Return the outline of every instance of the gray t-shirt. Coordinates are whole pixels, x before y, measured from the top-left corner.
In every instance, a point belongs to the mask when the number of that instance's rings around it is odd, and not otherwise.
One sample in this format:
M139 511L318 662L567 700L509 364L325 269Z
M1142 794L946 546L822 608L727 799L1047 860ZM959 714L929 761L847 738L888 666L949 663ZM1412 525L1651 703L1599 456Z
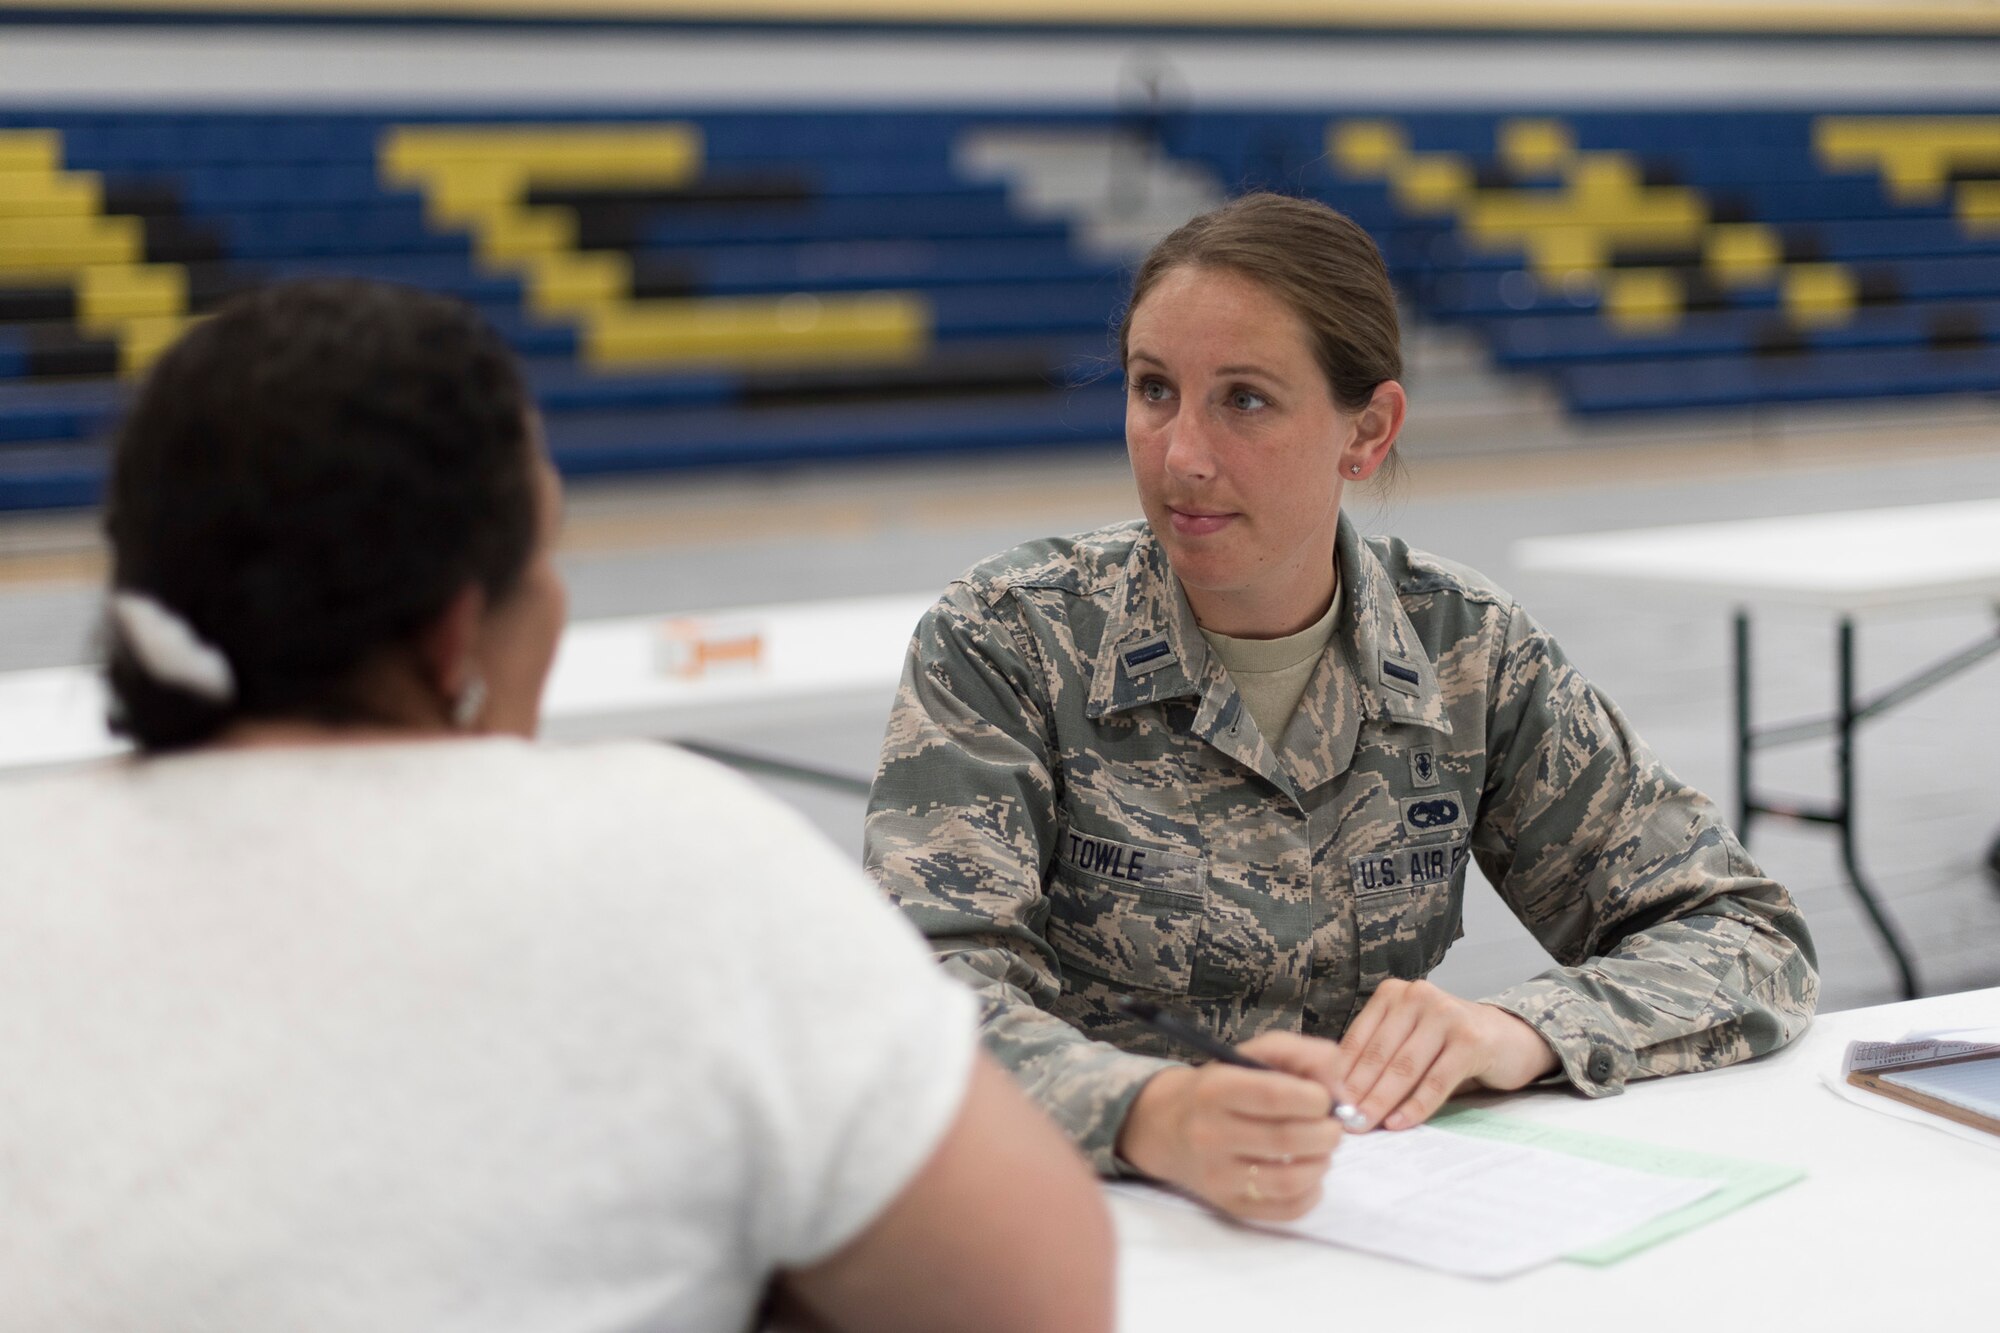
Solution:
M1285 730L1332 635L1341 607L1340 588L1337 581L1328 609L1315 623L1292 635L1268 640L1234 638L1203 628L1201 633L1233 680L1260 734L1275 748L1281 742Z
M975 1049L973 1004L844 857L790 811L714 764L656 745L554 750L501 739L200 752L0 785L0 1199L0 1331L370 1331L742 1330L772 1270L821 1260L857 1234L907 1185L957 1114Z

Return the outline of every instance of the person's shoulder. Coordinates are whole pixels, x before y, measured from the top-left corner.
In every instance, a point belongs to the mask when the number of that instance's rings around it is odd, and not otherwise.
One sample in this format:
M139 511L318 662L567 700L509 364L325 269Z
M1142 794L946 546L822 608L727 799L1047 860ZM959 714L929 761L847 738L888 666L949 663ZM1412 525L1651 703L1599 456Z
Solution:
M643 915L664 908L727 936L762 930L759 913L815 896L859 897L860 870L797 810L730 767L669 744L636 740L565 745L531 744L496 748L483 792L498 797L487 821L514 830L492 836L523 862L544 866L568 865L562 895L584 895ZM724 884L759 885L757 900L715 890Z
M521 746L516 752L517 761L533 772L532 783L556 795L570 794L597 804L639 802L658 812L675 811L687 816L726 817L788 809L745 776L720 763L671 744L631 740L566 745L538 744Z
M1483 573L1456 561L1412 547L1395 536L1376 536L1365 539L1367 547L1381 565L1405 605L1427 599L1509 609L1515 605L1515 598Z
M571 744L487 737L384 748L380 759L343 775L328 775L328 784L351 790L363 782L437 818L456 810L480 809L495 844L517 844L520 854L553 857L587 854L593 859L616 856L651 864L674 840L741 835L758 820L785 819L790 810L737 771L666 743L630 740Z
M1017 591L1048 590L1079 596L1091 596L1116 585L1136 545L1149 531L1143 520L1132 520L1073 535L1049 537L1030 541L980 561L954 580L954 588L962 590L980 605L990 607Z
M0 826L11 830L0 842L8 847L10 855L20 855L39 845L49 830L76 822L101 825L127 797L132 760L122 758L87 764L71 770L9 775L0 779Z

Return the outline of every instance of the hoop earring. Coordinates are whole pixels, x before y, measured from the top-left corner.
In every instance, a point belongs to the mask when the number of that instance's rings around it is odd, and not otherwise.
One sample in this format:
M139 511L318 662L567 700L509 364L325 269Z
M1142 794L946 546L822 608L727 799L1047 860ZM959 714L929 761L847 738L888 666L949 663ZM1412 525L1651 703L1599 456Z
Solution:
M450 712L451 725L459 731L469 730L476 721L486 705L488 693L483 677L475 673L471 675L453 702Z

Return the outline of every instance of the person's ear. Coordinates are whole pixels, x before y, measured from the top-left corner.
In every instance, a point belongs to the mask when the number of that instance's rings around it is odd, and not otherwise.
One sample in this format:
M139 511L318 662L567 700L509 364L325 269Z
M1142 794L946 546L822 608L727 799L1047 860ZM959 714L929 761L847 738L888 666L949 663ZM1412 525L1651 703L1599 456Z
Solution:
M487 608L484 591L476 582L467 584L454 595L433 623L418 636L416 647L425 682L436 695L447 718L462 726L469 725L471 719L462 718L467 695L483 695L485 684L476 653Z
M1368 403L1354 417L1355 429L1352 437L1342 449L1339 463L1342 480L1365 480L1373 476L1387 458L1397 439L1407 411L1407 396L1399 382L1386 380L1376 386Z

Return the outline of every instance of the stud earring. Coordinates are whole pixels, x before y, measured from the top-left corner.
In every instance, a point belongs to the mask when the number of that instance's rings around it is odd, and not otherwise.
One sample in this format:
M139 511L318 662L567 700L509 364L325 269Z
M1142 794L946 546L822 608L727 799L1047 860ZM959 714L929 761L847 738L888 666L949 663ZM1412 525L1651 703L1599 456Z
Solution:
M1358 464L1354 464L1350 466L1350 473L1357 476L1361 475L1362 469L1362 465Z
M488 691L483 678L476 674L472 674L454 701L451 710L451 723L459 731L469 730L478 718L486 703Z

